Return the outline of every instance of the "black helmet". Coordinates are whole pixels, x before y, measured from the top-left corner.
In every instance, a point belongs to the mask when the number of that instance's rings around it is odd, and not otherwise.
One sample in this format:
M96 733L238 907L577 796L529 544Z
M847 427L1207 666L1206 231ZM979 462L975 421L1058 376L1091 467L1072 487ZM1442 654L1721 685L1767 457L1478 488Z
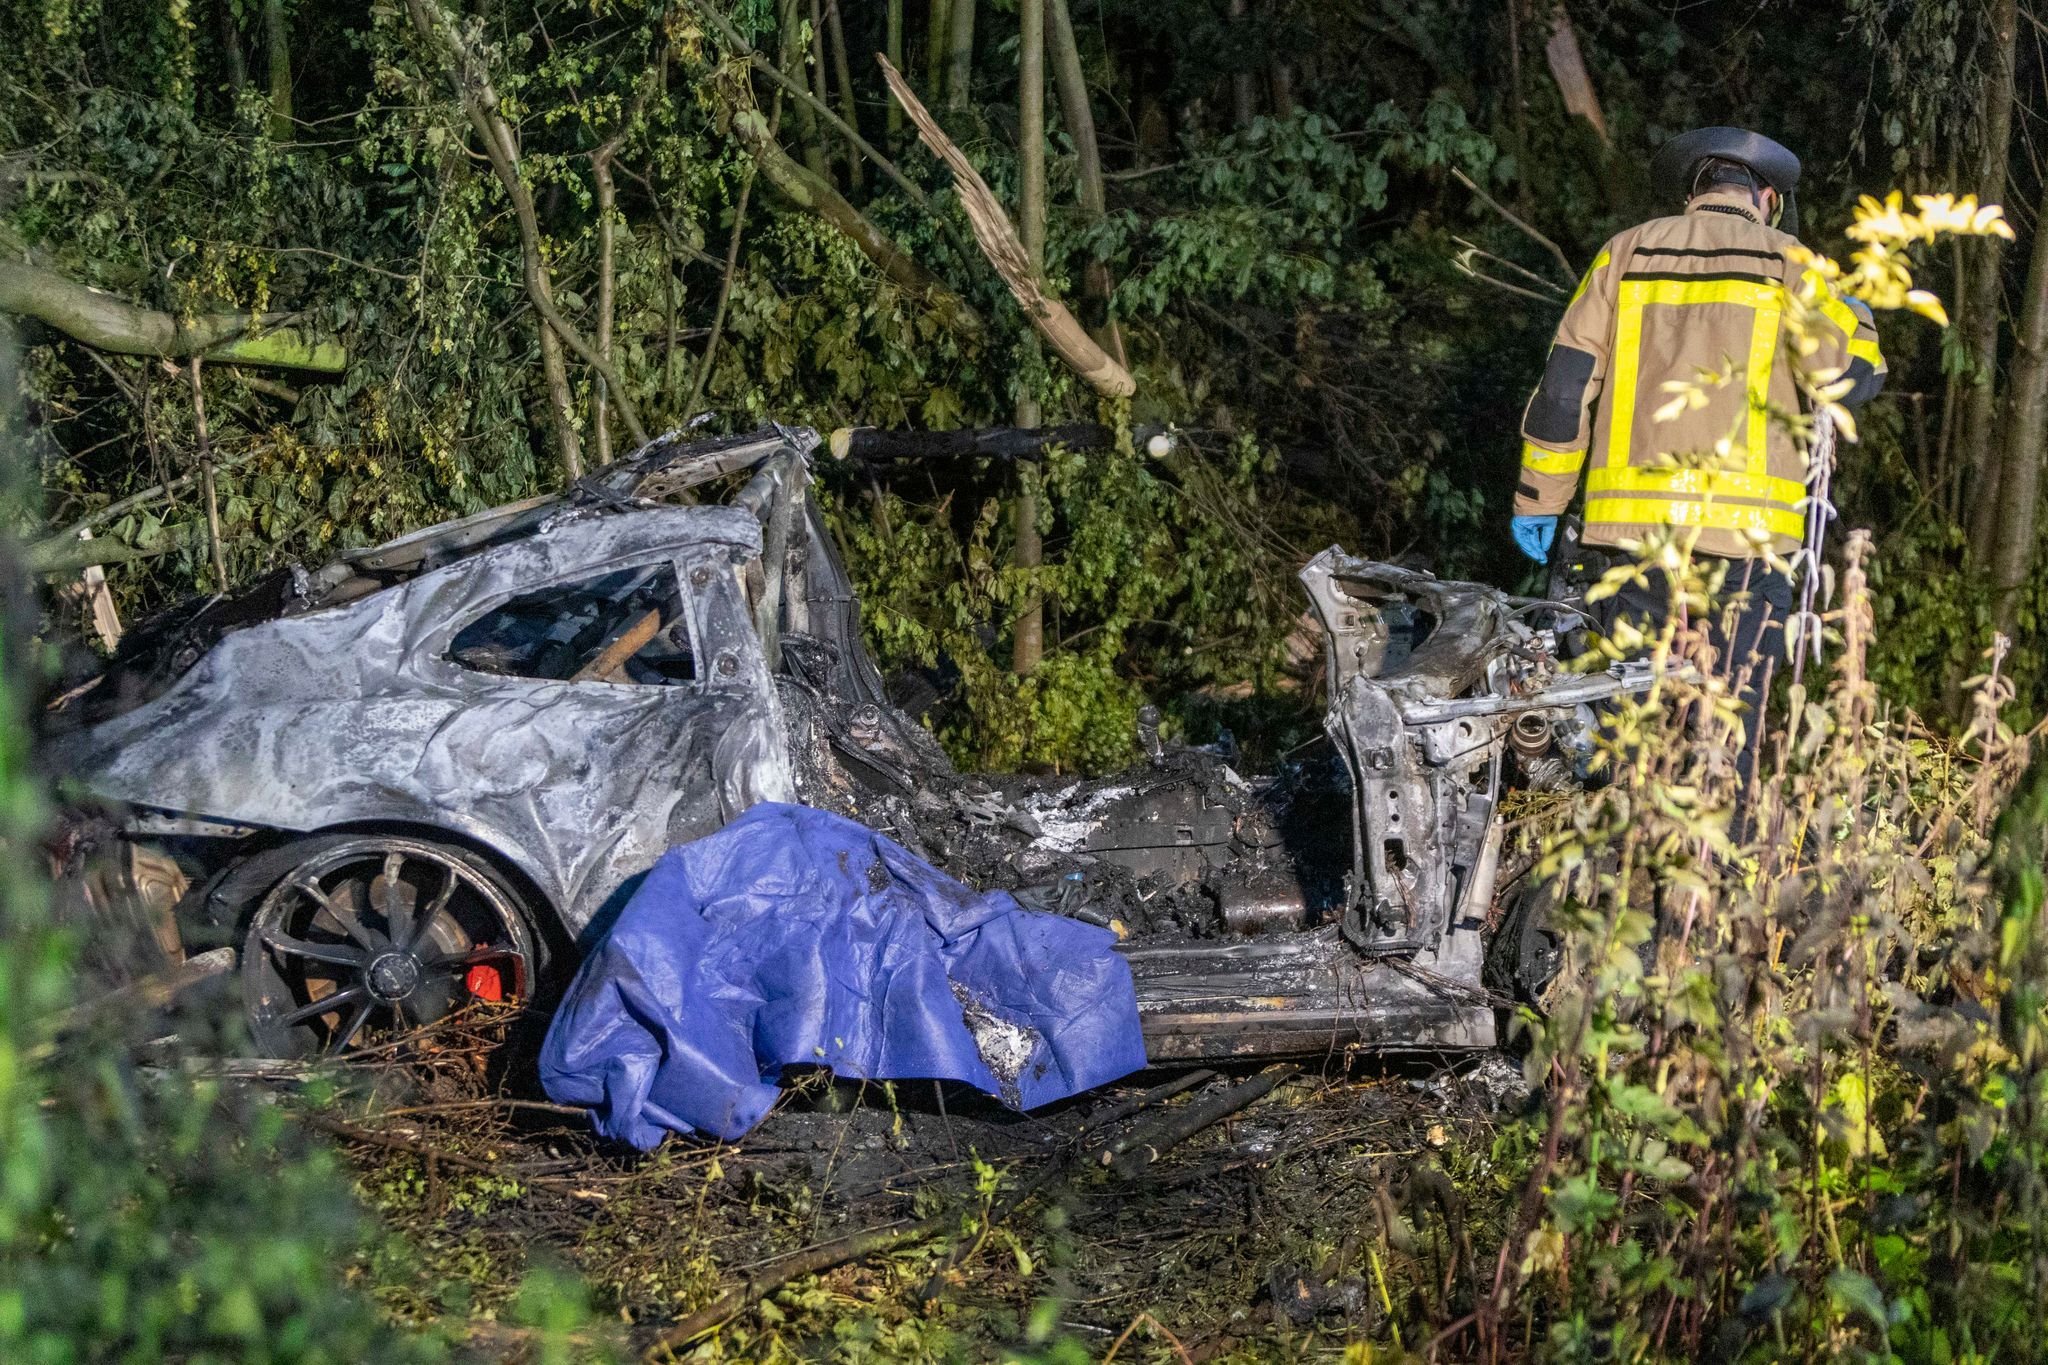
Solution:
M1744 129L1728 127L1708 127L1684 133L1669 140L1657 153L1651 166L1654 192L1664 202L1684 202L1690 198L1696 173L1705 160L1731 161L1745 167L1778 193L1782 208L1777 226L1789 233L1798 233L1796 194L1801 168L1799 157L1772 139Z

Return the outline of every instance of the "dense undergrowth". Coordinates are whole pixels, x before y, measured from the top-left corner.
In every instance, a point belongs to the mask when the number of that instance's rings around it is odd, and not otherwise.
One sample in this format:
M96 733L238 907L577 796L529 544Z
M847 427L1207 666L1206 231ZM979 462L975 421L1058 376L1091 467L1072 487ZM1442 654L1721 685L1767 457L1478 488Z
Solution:
M1700 668L1624 711L1606 750L1612 782L1564 806L1541 851L1568 963L1543 1012L1523 1018L1529 1112L1435 1131L1361 1166L1287 1168L1346 1188L1271 1212L1281 1236L1120 1227L1124 1250L1068 1234L1054 1199L999 1234L991 1211L1030 1175L976 1164L971 1188L917 1205L959 1213L957 1231L871 1266L802 1282L690 1352L714 1358L1083 1360L1110 1348L1062 1322L1087 1306L1060 1288L1077 1257L1127 1255L1245 1287L1267 1268L1225 1264L1254 1245L1361 1280L1359 1302L1308 1327L1216 1328L1242 1308L1135 1272L1105 1291L1133 1328L1118 1358L1169 1360L1203 1336L1227 1359L2039 1360L2048 1264L2048 766L2000 723L2039 698L2039 585L1965 694L1989 612L1940 489L1912 455L1926 415L1900 401L1867 415L1844 497L1879 518L1880 544L1852 538L1829 620L1831 655L1791 689L1748 832L1735 828L1732 748L1749 726L1695 624L1640 644ZM1536 108L1530 129L1472 85L1382 54L1310 107L1225 130L1202 114L1199 81L1177 75L1188 126L1148 153L1103 221L1053 215L1051 276L1068 289L1091 252L1111 261L1144 406L1110 420L1188 420L1206 431L1170 456L1060 451L1045 463L1049 564L1011 566L1010 471L830 473L826 489L885 664L959 675L961 702L939 725L970 765L1109 768L1129 754L1137 705L1160 700L1201 726L1249 692L1272 711L1275 753L1313 725L1285 670L1299 558L1336 539L1370 554L1419 549L1446 571L1497 568L1515 408L1537 368L1550 305L1479 292L1448 268L1456 233L1549 270L1527 241L1446 185L1457 165L1582 249L1643 205L1562 111ZM391 8L302 10L301 40L325 55L285 139L187 8L79 1L6 7L4 248L170 312L286 306L347 340L353 361L331 382L209 371L231 578L554 486L503 195L464 147L461 115ZM785 1249L819 1225L814 1191L714 1182L717 1154L665 1155L676 1170L534 1162L576 1207L578 1282L520 1246L533 1180L441 1170L399 1149L345 1163L247 1087L136 1064L118 1029L61 1032L82 944L50 915L36 840L46 815L20 709L45 672L19 611L9 612L0 774L0 1358L390 1361L471 1352L558 1358L620 1350L614 1316L658 1324L745 1274L758 1249L696 1236L634 1182L675 1179L703 1223L767 1212ZM595 320L591 145L619 134L632 168L617 217L617 366L658 425L710 408L731 429L767 420L938 426L1006 420L1021 387L1055 415L1097 416L1069 380L1007 344L965 349L819 221L758 195L718 357L695 352L752 169L725 135L713 77L732 63L664 5L628 4L540 16L477 6L501 88L530 112L528 171L543 200L564 310ZM154 363L39 342L26 368L29 489L8 489L14 522L43 531L143 498L96 530L149 558L113 572L124 610L213 586L197 500L150 493L193 466L188 383ZM1638 141L1723 109L1686 63L1712 39L1669 18L1587 35L1620 134ZM998 288L955 242L960 224L878 191L862 207L996 319L1016 322ZM1965 78L1944 67L1942 95L1882 134L1899 173L1928 180ZM1895 375L1970 380L1934 329L1885 324ZM1834 92L1859 56L1795 13L1802 87ZM1005 668L1012 615L1033 590L1051 601L1046 662L1026 679ZM1017 171L1005 124L969 110L956 127L1006 200ZM1648 547L1698 621L1725 586L1674 540ZM1497 6L1413 5L1413 43L1498 23ZM955 1239L986 1249L937 1309L919 1295ZM677 84L637 122L622 113L658 49ZM1970 696L1958 741L1928 728L1954 694ZM1198 1152L1187 1183L1221 1179L1231 1148ZM577 420L593 439L603 401L580 375ZM893 144L915 176L941 184L912 146ZM1400 1174L1414 1200L1373 1199ZM1898 6L1852 4L1870 26Z

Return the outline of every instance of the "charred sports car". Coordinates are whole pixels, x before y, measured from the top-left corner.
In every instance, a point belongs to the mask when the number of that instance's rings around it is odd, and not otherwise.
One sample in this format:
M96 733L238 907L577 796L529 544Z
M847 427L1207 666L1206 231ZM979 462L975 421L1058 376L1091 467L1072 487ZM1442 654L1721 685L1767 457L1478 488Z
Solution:
M1494 1044L1497 998L1481 980L1501 847L1496 805L1510 764L1534 784L1565 782L1598 700L1648 683L1631 665L1584 677L1559 670L1551 633L1528 623L1532 606L1492 590L1325 550L1301 574L1326 636L1331 764L1248 781L1214 753L1161 745L1152 726L1139 767L1105 780L957 774L923 726L892 703L861 638L858 608L841 557L808 491L816 433L781 428L706 442L667 437L557 495L492 510L177 610L131 634L105 670L66 692L45 717L55 767L121 808L119 881L172 955L225 945L238 949L243 1007L256 1046L276 1056L339 1052L475 1000L544 992L666 847L714 831L755 801L799 801L858 818L965 881L1013 890L1029 907L1120 926L1153 1060L1301 1053L1340 1047L1466 1049ZM721 504L696 500L717 485L737 486Z

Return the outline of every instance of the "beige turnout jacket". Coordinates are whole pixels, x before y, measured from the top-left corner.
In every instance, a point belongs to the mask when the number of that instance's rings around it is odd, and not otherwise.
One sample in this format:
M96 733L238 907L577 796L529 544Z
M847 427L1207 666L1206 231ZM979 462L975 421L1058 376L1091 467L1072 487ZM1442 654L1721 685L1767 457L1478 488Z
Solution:
M1805 286L1818 349L1803 361L1810 373L1840 370L1856 385L1843 401L1864 402L1883 385L1884 365L1868 310L1839 298L1787 254L1797 239L1766 226L1744 194L1702 195L1681 215L1653 220L1617 235L1598 253L1559 325L1542 382L1525 410L1522 470L1514 510L1517 515L1555 515L1567 509L1582 472L1586 473L1585 544L1610 546L1639 539L1659 526L1698 526L1697 551L1729 557L1753 556L1764 542L1785 553L1799 544L1804 528L1805 463L1780 417L1802 410L1784 318ZM1658 421L1656 414L1675 397L1666 382L1703 383L1704 403Z

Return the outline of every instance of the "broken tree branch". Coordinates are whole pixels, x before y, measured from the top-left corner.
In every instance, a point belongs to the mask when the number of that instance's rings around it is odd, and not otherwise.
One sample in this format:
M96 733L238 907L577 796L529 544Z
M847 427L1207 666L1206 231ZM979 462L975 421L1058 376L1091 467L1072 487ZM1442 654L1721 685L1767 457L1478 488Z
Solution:
M651 1363L672 1359L674 1351L709 1332L790 1281L930 1237L945 1228L954 1219L936 1215L910 1224L866 1231L814 1247L771 1263L748 1277L746 1281L663 1332L645 1352L643 1359Z
M53 533L25 547L22 557L31 566L41 572L45 561L79 543L85 534L132 511L169 499L198 480L198 473L180 475L118 500L80 519L65 530ZM216 471L237 465L252 457L255 451L251 450L239 454L216 457L214 463Z
M722 82L730 106L732 132L748 150L762 175L778 190L801 207L811 210L849 238L894 284L924 299L947 327L967 339L977 341L986 333L983 320L966 301L911 257L840 194L828 181L792 159L777 141L742 77Z
M1180 1110L1129 1144L1124 1153L1115 1160L1113 1171L1119 1178L1128 1179L1143 1171L1168 1150L1214 1124L1250 1106L1296 1074L1292 1067L1282 1067L1259 1075Z
M167 534L157 545L147 549L131 546L115 540L91 540L54 538L40 542L23 553L22 558L27 569L34 573L67 576L82 572L86 567L123 563L152 558L182 547L181 537Z
M1554 306L1564 301L1561 293L1542 293L1499 279L1480 270L1471 264L1471 258L1475 253L1468 249L1452 258L1451 263L1456 270L1472 279L1515 295ZM1556 288L1544 280L1545 289Z
M1599 98L1584 61L1574 28L1562 0L1553 11L1552 32L1545 46L1545 56L1568 113L1585 118L1605 146L1612 146Z
M1536 286L1551 293L1561 300L1567 297L1569 291L1555 282L1510 260L1487 251L1464 238L1453 236L1452 240L1462 249L1454 263L1461 263L1461 268L1475 259L1482 259L1502 266L1529 281Z
M343 346L287 324L295 314L210 313L188 319L138 306L116 296L79 284L56 272L17 261L0 261L0 312L31 317L97 351L180 360L197 355L234 364L335 373L345 370L349 355Z
M1563 250L1551 239L1497 201L1459 168L1453 166L1450 170L1453 177L1483 203L1550 253L1559 265L1568 283L1575 285L1579 277Z
M1177 1095L1205 1084L1216 1077L1214 1071L1206 1069L1198 1069L1110 1106L1098 1114L1090 1115L1082 1131L1082 1135L1124 1120ZM1101 1148L1093 1159L1094 1164L1107 1165L1129 1145L1124 1139Z
M1063 303L1048 295L1032 266L1030 255L991 190L892 65L877 54L886 81L930 150L948 165L979 245L1032 323L1065 363L1102 395L1114 398L1128 397L1136 390L1132 375L1101 348Z

